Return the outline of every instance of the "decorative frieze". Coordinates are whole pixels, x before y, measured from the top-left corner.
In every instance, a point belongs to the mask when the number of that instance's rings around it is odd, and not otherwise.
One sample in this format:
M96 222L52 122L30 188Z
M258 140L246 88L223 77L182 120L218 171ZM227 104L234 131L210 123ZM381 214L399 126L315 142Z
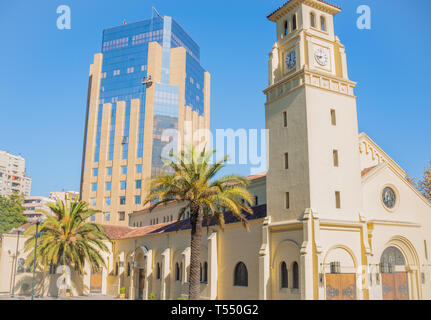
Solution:
M349 96L354 96L354 88L356 83L338 78L331 77L318 73L305 70L301 70L293 74L264 90L267 97L267 103L285 95L303 85L307 85L327 90Z

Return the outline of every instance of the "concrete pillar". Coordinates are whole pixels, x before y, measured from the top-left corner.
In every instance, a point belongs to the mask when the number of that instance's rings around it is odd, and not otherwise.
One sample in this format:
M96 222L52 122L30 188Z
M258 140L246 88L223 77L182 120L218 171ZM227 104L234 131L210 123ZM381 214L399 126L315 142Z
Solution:
M152 250L148 250L144 257L145 257L145 276L143 294L143 300L147 300L149 295L149 278L152 273L152 267L153 263L152 258Z
M266 217L263 223L262 232L262 242L261 247L259 253L259 300L266 300L269 298L268 291L269 293L271 271L270 266L270 247L269 238L270 234L269 229L269 225L271 221L271 217Z
M135 269L133 264L135 263L131 262L131 268L130 275L129 279L130 277L129 296L129 300L135 300L135 291L134 278L135 274L134 269Z
M313 284L317 286L317 295L316 299L324 299L325 293L325 288L320 286L319 280L321 269L321 264L323 264L323 259L322 254L323 250L321 245L320 236L320 218L318 212L312 212L312 216L313 224L312 222L313 231L313 235L315 250L315 260L313 263L313 274L316 275L314 279L318 279L316 284Z
M312 231L312 213L311 209L306 209L303 218L303 241L300 252L300 266L301 270L300 275L300 280L301 300L314 300L313 287L313 268Z
M187 283L188 283L189 275L188 269L190 265L190 247L185 248L182 253L183 271L182 269L183 273L182 283L183 285Z
M308 66L311 67L312 63L314 60L314 55L313 46L312 37L308 36L306 36L307 47L308 51ZM305 59L305 56L304 57Z
M170 248L168 248L163 251L162 256L162 270L161 274L162 278L161 285L161 291L160 296L161 300L166 300L167 298L167 289L170 273Z
M346 56L345 49L344 47L340 47L339 50L341 59L342 73L343 78L348 79L347 58L346 60Z
M88 295L90 294L91 280L91 269L90 265L86 263L84 266L83 274L83 280L84 286L83 293L84 295Z
M218 251L217 253L218 245L218 232L213 232L208 238L208 282L209 300L216 300L218 295Z
M365 300L370 300L371 290L373 283L369 280L372 275L370 272L369 263L371 256L371 249L368 240L368 232L367 219L359 213L359 219L362 225L361 230L361 258L359 262L358 269L359 272L358 277L358 288L363 288L359 292L358 299Z

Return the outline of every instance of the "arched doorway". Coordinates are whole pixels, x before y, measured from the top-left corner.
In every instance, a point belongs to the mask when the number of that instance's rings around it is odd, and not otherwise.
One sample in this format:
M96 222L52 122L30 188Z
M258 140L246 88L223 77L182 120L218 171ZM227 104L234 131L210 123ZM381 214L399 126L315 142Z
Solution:
M357 275L356 271L357 265L357 261L351 249L342 245L337 245L328 250L328 252L325 257L322 267L322 271L324 275L325 291L326 300L358 300L358 289L356 283Z
M133 275L134 289L135 290L133 299L144 300L147 298L147 289L148 285L147 272L147 260L152 258L146 256L150 251L145 245L140 247L136 248L133 254L133 265L134 271Z
M380 261L380 269L382 280L382 292L383 300L409 300L409 296L408 275L405 269L406 262L403 253L396 246L387 247L382 254Z

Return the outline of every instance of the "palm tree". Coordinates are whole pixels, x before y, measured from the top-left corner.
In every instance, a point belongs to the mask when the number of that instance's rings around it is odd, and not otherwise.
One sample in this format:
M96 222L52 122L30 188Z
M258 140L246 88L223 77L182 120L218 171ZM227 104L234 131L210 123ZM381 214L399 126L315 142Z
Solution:
M207 229L213 218L223 231L224 221L224 211L231 211L243 224L248 231L248 222L243 212L254 213L250 207L253 201L251 195L246 188L249 182L246 178L236 175L230 175L214 180L216 174L224 167L228 156L211 164L211 159L215 151L208 152L204 150L200 153L194 148L188 148L186 152L176 153L170 153L171 159L164 159L165 172L152 178L149 185L149 193L145 200L145 204L151 203L150 211L159 206L171 202L177 202L185 204L179 211L177 223L182 219L186 211L190 211L191 237L191 248L189 290L189 299L196 300L200 298L200 251L202 235L202 224L205 218Z
M41 265L45 271L48 266L60 264L72 267L82 273L85 263L88 262L92 270L97 270L106 264L100 253L101 251L110 252L104 241L110 241L105 232L103 226L93 223L87 222L90 217L99 212L89 208L87 203L82 201L76 200L72 202L66 199L63 201L57 199L56 203L48 203L47 205L55 215L40 209L39 212L43 213L47 218L39 228L40 230L36 255L36 265ZM35 241L35 224L26 230L26 234L32 236L25 243L25 251L29 252L26 263L28 266L32 265L34 256L31 252L34 251Z

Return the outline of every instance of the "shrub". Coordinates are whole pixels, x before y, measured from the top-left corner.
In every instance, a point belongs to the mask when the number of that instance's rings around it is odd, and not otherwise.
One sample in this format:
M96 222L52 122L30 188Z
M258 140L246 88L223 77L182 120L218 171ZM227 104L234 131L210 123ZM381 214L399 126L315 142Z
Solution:
M151 300L155 300L156 299L156 295L153 293L152 292L149 296L150 301Z
M124 288L126 287L121 287L120 290L120 294L125 294L126 289Z

